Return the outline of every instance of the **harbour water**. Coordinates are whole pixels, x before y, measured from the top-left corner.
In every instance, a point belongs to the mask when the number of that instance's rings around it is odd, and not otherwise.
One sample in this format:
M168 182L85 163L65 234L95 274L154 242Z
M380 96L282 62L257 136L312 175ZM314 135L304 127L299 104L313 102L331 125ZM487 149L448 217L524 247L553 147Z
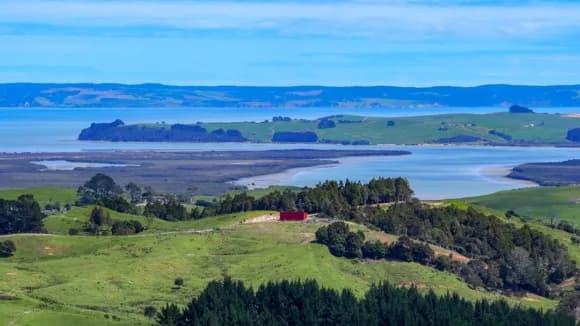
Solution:
M389 177L402 176L409 179L420 198L432 199L470 196L534 185L532 183L510 179L505 177L510 168L521 163L558 161L580 158L580 149L542 147L538 148L458 146L349 146L326 144L302 144L198 143L133 143L81 142L76 140L78 133L93 122L109 122L119 118L128 123L152 122L183 123L194 123L198 121L261 121L276 116L289 116L295 118L315 118L336 114L354 114L372 116L398 116L449 113L485 113L501 111L505 108L385 109L301 108L242 109L238 108L215 108L169 109L165 108L113 109L107 108L89 109L83 108L67 109L0 108L0 152L64 152L122 150L170 150L193 151L294 149L302 148L325 149L385 149L408 150L413 155L386 157L345 158L337 164L314 168L291 170L282 173L239 180L234 182L251 187L265 187L271 185L286 185L307 186L328 179L346 179L365 181L373 177ZM572 114L580 112L579 108L535 109L541 112Z

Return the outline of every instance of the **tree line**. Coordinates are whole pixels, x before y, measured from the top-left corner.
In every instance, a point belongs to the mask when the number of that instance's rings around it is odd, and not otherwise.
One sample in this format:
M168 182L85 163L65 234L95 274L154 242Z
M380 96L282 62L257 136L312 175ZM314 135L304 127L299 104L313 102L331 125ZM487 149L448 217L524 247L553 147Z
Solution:
M344 181L327 181L320 183L313 187L306 187L298 191L285 190L281 191L277 190L259 198L255 198L244 192L233 195L228 194L216 203L207 207L207 212L201 214L207 216L218 214L226 214L254 210L305 211L309 213L317 213L323 216L348 218L361 206L367 206L385 203L410 201L414 193L406 179L402 178L375 178L366 183L357 182L348 180Z
M191 301L183 310L172 304L161 309L156 318L156 324L160 326L215 325L346 325L350 326L363 325L441 326L448 325L519 325L523 326L558 325L575 325L575 320L563 314L552 312L545 312L517 306L511 306L504 301L491 302L484 299L474 302L467 301L456 294L437 295L432 291L422 295L415 287L407 288L398 288L386 283L372 285L362 298L357 298L348 288L341 291L323 288L315 281L287 281L271 282L260 286L255 292L241 282L227 279L220 281L211 281L199 296Z

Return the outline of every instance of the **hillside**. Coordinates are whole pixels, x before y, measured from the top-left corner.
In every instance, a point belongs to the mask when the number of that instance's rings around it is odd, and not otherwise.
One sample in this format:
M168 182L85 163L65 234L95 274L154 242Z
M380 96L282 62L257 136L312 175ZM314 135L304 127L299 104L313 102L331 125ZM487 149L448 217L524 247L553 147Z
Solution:
M554 86L532 86L488 85L473 87L449 87L445 86L420 88L412 87L379 86L373 87L335 87L313 86L279 87L217 86L174 86L155 84L128 85L124 84L45 84L22 83L18 84L0 84L0 107L322 107L427 107L450 106L476 107L481 106L508 106L512 104L549 107L580 106L580 85Z
M220 227L210 232L192 233L189 229L197 224L182 225L183 233L154 233L125 237L104 237L48 235L44 236L20 235L9 236L19 248L15 256L4 260L0 266L0 293L7 298L0 309L0 323L17 320L17 324L33 324L42 320L49 325L51 320L55 325L82 323L102 324L108 321L105 315L121 319L120 324L146 323L141 311L148 305L161 306L168 302L182 303L200 292L210 280L231 276L254 286L270 280L289 279L315 279L325 286L339 289L348 287L360 296L373 281L386 280L394 284L407 286L413 284L422 289L432 288L440 295L452 290L469 299L483 298L500 298L498 294L473 290L453 275L413 263L385 261L376 262L352 261L333 257L324 246L311 243L319 223L290 223L270 222L254 224L238 224L240 220L264 213L256 212L248 214L236 214L224 219L212 219L218 224L207 223L204 228ZM532 296L508 300L536 307L552 308L556 302L544 298ZM178 277L183 277L185 285L176 289L172 281Z
M495 113L491 114L455 114L392 118L337 115L313 120L295 119L276 117L268 121L258 122L202 123L193 125L177 124L149 124L127 125L118 120L112 123L93 123L89 128L82 130L79 136L79 140L126 141L225 142L236 142L245 141L261 143L270 142L289 143L328 143L362 145L373 144L472 144L526 146L556 145L576 146L580 143L567 139L567 131L580 125L580 119L553 114L517 113Z
M580 223L580 187L576 186L563 186L561 187L537 187L505 191L483 196L465 199L465 201L471 204L476 204L492 208L503 213L509 210L512 210L519 215L526 218L536 219L548 222L552 219L561 220L565 220L574 224Z

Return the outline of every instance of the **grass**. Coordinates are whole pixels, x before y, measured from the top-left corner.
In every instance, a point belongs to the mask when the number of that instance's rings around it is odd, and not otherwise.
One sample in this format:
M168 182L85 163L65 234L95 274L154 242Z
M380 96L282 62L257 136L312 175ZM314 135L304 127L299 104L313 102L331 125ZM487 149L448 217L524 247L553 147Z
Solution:
M283 279L315 279L325 286L338 289L350 288L359 296L374 282L386 281L403 286L415 285L422 290L431 288L441 295L451 290L471 300L482 298L494 299L505 298L496 293L473 290L454 275L413 263L385 261L356 261L331 256L325 246L312 243L314 232L322 225L317 223L284 223L276 222L253 224L239 224L242 219L258 215L264 212L242 213L183 223L172 228L183 227L183 233L161 233L169 227L158 221L146 234L124 237L104 237L55 235L39 236L15 235L8 237L16 243L17 251L15 256L0 261L0 294L10 294L17 299L0 303L0 322L26 325L40 322L44 325L103 324L112 322L103 315L116 316L122 320L115 325L149 323L141 314L146 305L160 307L169 302L183 304L200 292L209 281L227 276L242 280L255 287L265 282ZM555 301L542 298L507 298L512 303L547 309L554 307ZM213 232L199 233L185 233L191 228L213 228ZM181 276L186 284L179 288L174 287L173 280ZM118 214L115 218L136 218ZM75 214L86 213L88 209L70 213Z
M69 204L74 204L77 200L77 191L74 189L47 187L40 188L18 189L0 190L0 198L10 200L16 200L20 195L27 194L31 194L39 203L42 208L47 204L52 203L58 203L62 205Z
M580 224L580 186L563 186L561 187L537 187L506 191L496 193L489 195L465 199L466 203L476 204L488 207L504 212L508 210L513 210L521 216L532 219L537 219L548 223L552 217L561 220L565 220L573 223Z
M218 228L238 223L243 220L249 218L270 213L269 211L258 211L230 214L190 221L182 221L172 222L154 218L150 218L138 215L126 214L103 208L111 217L115 221L136 220L142 223L146 228L146 233L170 232L189 230L197 230ZM69 228L76 228L81 229L87 221L94 206L75 207L68 211L50 216L44 219L44 224L49 233L56 234L68 234Z
M245 137L254 142L270 142L273 134L278 131L313 131L317 133L320 140L343 141L367 140L372 144L412 144L435 143L441 138L449 138L462 135L478 137L488 142L499 144L529 144L544 145L569 143L566 139L567 130L577 127L578 123L577 119L554 114L524 114L495 113L491 114L453 114L425 116L386 118L381 117L339 116L330 117L336 124L336 128L318 129L316 120L293 120L289 122L266 122L204 123L203 126L210 131L217 129L238 129ZM512 142L496 135L488 134L491 129L511 136ZM387 121L393 121L395 126L388 126ZM354 123L340 123L339 120L345 121L352 121Z

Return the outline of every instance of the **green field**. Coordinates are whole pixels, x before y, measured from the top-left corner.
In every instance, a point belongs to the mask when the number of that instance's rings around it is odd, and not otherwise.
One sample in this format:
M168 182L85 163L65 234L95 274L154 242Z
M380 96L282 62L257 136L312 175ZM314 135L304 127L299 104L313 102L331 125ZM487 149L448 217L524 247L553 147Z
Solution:
M21 194L32 194L43 208L46 204L53 204L58 203L62 205L68 204L73 205L77 200L77 193L76 189L59 188L51 187L44 187L42 188L18 189L0 190L0 198L11 200L17 199Z
M558 220L565 220L573 223L580 224L580 186L564 186L560 187L537 187L499 192L489 195L465 199L465 202L476 204L492 208L504 212L508 210L513 210L522 217L542 220L548 223L552 217Z
M389 118L350 116L345 115L329 117L336 124L336 128L322 129L317 128L318 120L298 120L255 123L251 122L223 123L205 123L201 125L209 131L220 129L238 129L248 140L256 142L270 142L274 131L313 131L317 133L319 140L342 141L366 140L373 144L413 144L436 143L442 138L450 138L458 136L472 136L481 138L481 142L500 144L533 144L542 145L571 143L565 139L567 131L580 126L580 120L553 114L524 114L495 113L491 114L456 114L425 116ZM508 135L513 139L510 141L496 135L489 134L489 130L495 130ZM388 127L387 121L391 121L395 124Z

